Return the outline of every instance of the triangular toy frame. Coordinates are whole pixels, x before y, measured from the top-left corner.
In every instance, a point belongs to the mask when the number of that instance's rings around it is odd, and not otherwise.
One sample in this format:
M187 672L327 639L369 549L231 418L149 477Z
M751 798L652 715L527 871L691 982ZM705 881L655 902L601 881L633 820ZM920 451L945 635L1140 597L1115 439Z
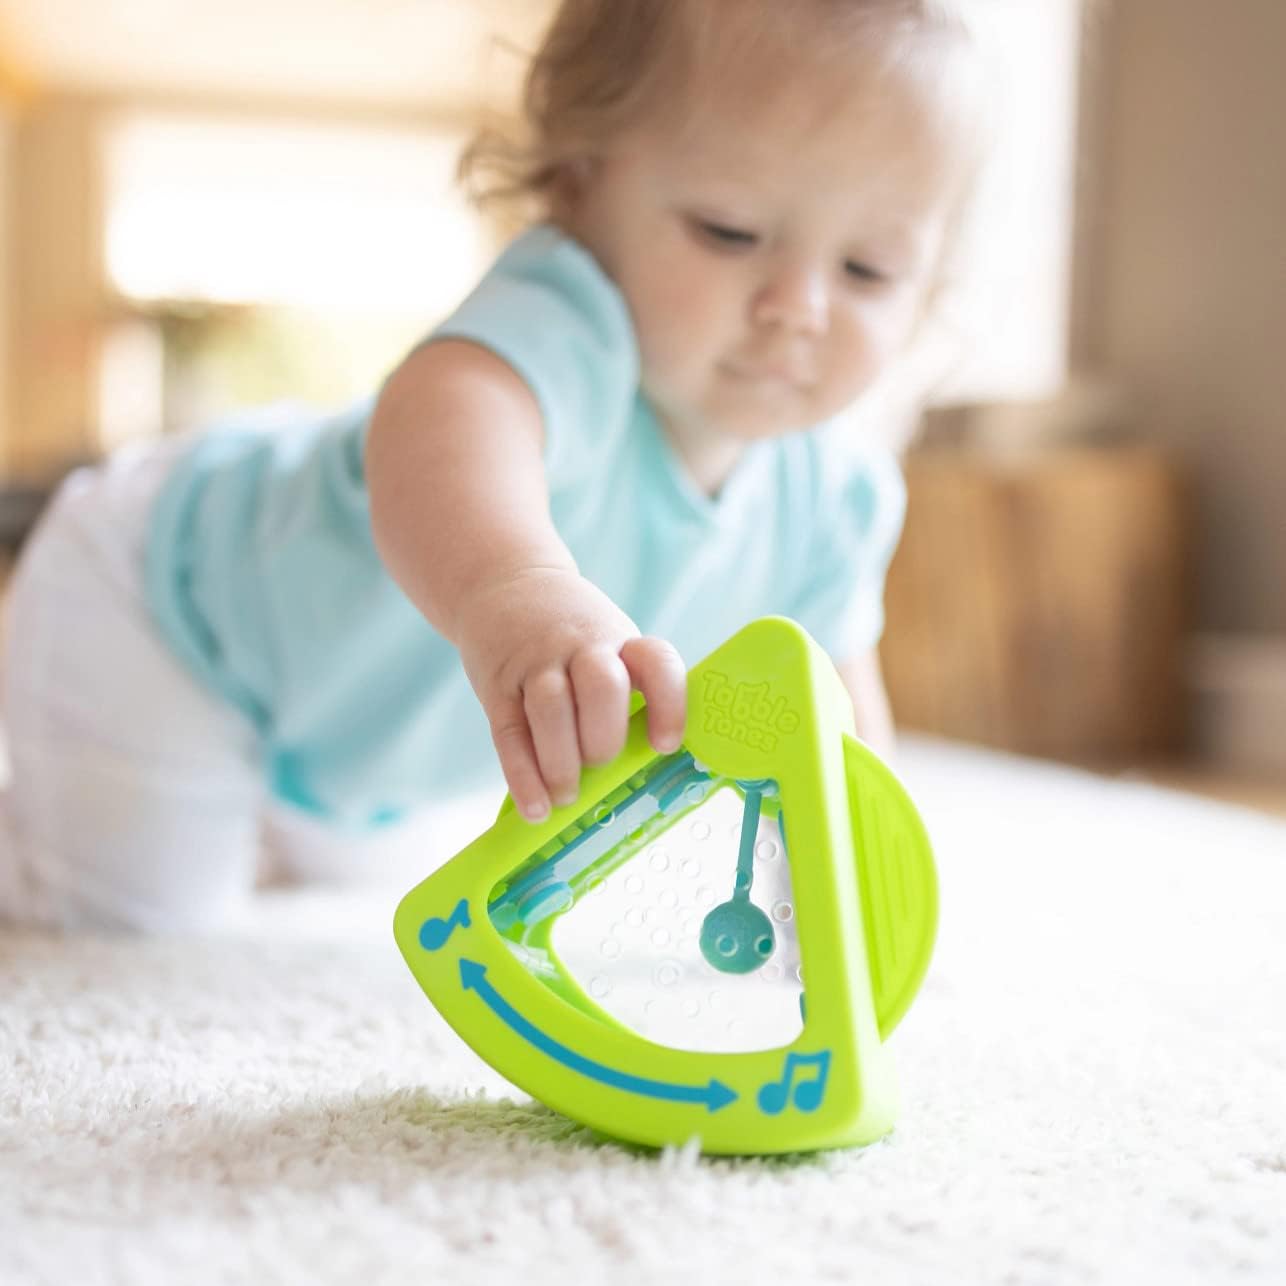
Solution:
M710 1153L775 1153L869 1143L892 1128L896 1110L894 1071L885 1041L914 998L931 955L937 920L937 880L925 828L905 791L879 758L856 739L849 697L830 659L795 622L770 616L747 626L689 672L687 725L682 750L660 757L647 742L644 711L636 698L625 749L612 764L585 769L579 801L533 827L507 801L494 826L404 897L395 914L394 937L417 981L457 1033L505 1077L551 1107L613 1137L651 1145L681 1144L694 1137ZM679 786L711 774L734 780L753 798L770 781L782 815L789 817L789 866L805 996L802 1029L789 1045L747 1052L708 1053L656 1044L624 1025L596 1003L559 959L550 936L556 921L626 855L665 832L682 813Z

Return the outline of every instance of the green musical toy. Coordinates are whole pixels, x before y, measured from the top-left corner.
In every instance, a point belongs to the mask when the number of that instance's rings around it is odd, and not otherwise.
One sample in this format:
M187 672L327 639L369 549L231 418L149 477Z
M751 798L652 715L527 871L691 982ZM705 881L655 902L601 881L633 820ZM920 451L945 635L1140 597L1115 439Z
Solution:
M680 750L660 756L649 746L641 700L636 693L625 749L611 764L585 769L579 801L533 826L506 799L495 825L403 898L394 919L396 942L425 993L459 1035L506 1078L557 1111L617 1138L657 1146L697 1139L703 1152L727 1154L774 1153L865 1144L885 1134L895 1122L895 1078L886 1040L914 998L929 962L937 922L937 884L930 846L918 813L893 773L855 737L850 699L831 661L798 624L773 616L751 623L689 672L687 725Z

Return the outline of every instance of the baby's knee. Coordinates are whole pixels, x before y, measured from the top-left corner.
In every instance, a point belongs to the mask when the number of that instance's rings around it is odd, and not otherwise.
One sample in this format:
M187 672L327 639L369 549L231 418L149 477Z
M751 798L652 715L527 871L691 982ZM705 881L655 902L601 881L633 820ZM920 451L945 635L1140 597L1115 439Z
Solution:
M132 853L127 845L95 845L88 834L64 850L48 842L32 843L14 823L7 791L0 799L0 924L53 931L185 936L212 932L232 925L242 916L253 886L253 856L223 852L218 862L188 862L181 847L163 856L141 844Z

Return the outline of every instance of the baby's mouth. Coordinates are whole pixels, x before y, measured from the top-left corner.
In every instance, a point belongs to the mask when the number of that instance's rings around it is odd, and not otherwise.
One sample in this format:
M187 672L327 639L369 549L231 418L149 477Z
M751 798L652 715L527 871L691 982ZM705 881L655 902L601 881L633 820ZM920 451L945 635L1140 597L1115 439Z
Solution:
M786 388L800 392L806 391L809 381L805 375L791 367L780 365L759 365L725 362L721 368L724 373L735 381L765 388Z

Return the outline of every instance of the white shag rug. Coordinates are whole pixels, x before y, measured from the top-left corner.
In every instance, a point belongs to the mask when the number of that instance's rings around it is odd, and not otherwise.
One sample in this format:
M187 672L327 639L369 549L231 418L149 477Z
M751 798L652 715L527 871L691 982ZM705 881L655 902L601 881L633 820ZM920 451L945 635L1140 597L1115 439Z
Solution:
M1286 1279L1286 823L1151 788L925 741L909 741L900 767L936 839L943 902L939 945L925 989L893 1039L902 1090L901 1122L892 1137L865 1150L773 1159L705 1160L689 1149L657 1154L605 1142L525 1098L482 1064L437 1017L400 961L387 927L401 886L364 893L284 892L262 898L244 928L196 941L70 940L0 931L0 1283L33 1283L484 1283L816 1283L1281 1285Z

